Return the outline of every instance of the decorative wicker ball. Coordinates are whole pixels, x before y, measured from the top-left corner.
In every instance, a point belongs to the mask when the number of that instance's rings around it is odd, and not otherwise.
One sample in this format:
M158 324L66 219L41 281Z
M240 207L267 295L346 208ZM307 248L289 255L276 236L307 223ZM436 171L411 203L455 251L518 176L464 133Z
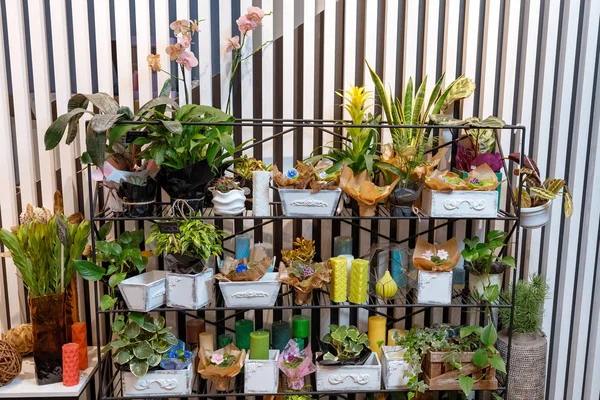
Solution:
M21 370L22 362L22 358L20 354L16 349L16 348L6 341L0 341L0 387L5 386L18 376Z
M2 340L6 341L15 347L19 353L23 356L27 355L33 352L33 339L32 324L22 324L8 331L6 334L2 335Z

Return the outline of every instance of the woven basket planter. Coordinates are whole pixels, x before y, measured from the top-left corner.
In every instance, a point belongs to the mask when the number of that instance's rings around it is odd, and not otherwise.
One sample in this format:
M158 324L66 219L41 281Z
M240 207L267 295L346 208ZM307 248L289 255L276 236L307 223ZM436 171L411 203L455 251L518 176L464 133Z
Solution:
M508 399L519 400L543 400L545 393L547 341L541 332L537 334L525 334L513 333L511 355L509 371L510 371L510 379L508 385ZM506 330L501 330L498 335L497 347L506 363L507 350L508 348L508 336Z

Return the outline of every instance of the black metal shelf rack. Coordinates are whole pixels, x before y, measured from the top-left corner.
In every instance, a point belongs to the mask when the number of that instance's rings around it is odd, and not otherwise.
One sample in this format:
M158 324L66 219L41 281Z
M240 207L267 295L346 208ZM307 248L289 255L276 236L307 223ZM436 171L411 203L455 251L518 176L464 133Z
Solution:
M372 239L382 238L393 244L412 243L420 235L432 233L441 228L451 228L458 220L474 221L483 218L433 218L423 214L401 217L392 216L384 205L379 205L373 217L361 217L350 206L344 207L341 213L330 217L314 218L285 216L275 190L270 217L254 217L250 210L239 216L219 216L209 207L204 208L201 218L220 227L227 221L233 221L236 230L226 240L240 234L260 229L270 224L281 227L284 220L300 221L311 221L318 226L326 220L334 224L344 223L352 226L352 236L358 236L361 231L369 232ZM373 284L369 290L367 303L361 304L329 302L329 293L324 289L314 291L312 305L295 306L293 290L279 294L275 306L255 309L255 323L262 325L262 311L280 313L284 310L291 310L295 315L304 310L311 310L313 318L312 339L313 346L318 343L320 314L321 310L329 310L333 319L344 308L350 313L350 323L356 324L358 309L367 310L370 315L380 314L388 317L388 326L435 308L468 310L473 309L480 310L485 306L470 294L468 288L453 290L452 303L446 305L417 303L415 290L408 287L400 289L394 298L385 300L376 295ZM347 127L366 127L346 121L290 119L243 119L235 122L225 123L183 123L191 125L218 125L233 126L236 139L241 139L241 129L246 126L261 130L268 128L273 134L255 141L244 147L242 151L257 147L269 141L280 142L279 149L284 135L291 134L294 138L294 146L298 146L298 138L307 127L313 129L315 138L326 133L340 142L348 139L340 133ZM95 306L97 311L96 330L99 361L99 388L98 399L103 400L118 400L131 398L123 397L119 371L114 368L110 357L102 357L102 334L110 335L109 326L103 318L112 313L127 313L127 309L121 308L105 311L100 310L99 303L102 289L96 281L94 285ZM127 221L133 221L141 228L145 221L152 222L175 218L168 212L171 204L157 199L152 217L134 217L123 213L96 211L101 201L101 189L94 185L88 168L89 211L94 233L92 237L92 258L95 263L96 237L100 223L112 221L122 226ZM194 310L163 307L151 311L162 313L173 312L178 314L178 323L185 322L186 317L204 318L206 323L215 325L219 332L232 331L224 323L232 318L241 319L248 309L226 307L215 283L213 301L200 310ZM507 210L499 210L498 217L483 219L490 221L502 221L509 233L507 241L513 239L515 260L519 261L520 215L521 178L512 177L512 162L504 160L503 165L508 187ZM200 379L191 395L176 397L183 398L223 398L228 395L243 398L249 396L260 397L253 393L243 393L243 373L234 380L232 391L226 392L216 392L210 383ZM481 129L486 127L423 125L391 125L384 122L374 127L380 132L392 128L429 128L433 130L448 129L452 134L452 140L428 150L433 153L443 147L450 145L454 156L458 141L465 139L458 134L462 129ZM495 128L498 150L504 156L498 130L511 131L511 149L520 149L520 153L524 154L525 127L518 125L508 125L500 129ZM382 221L396 222L404 221L410 225L410 235L402 240L392 236L396 230L392 229L390 235L384 235L377 231L377 226ZM500 382L505 385L510 377L509 369L511 348L514 294L512 298L500 297L498 301L490 306L497 309L506 308L511 310L511 321L508 331L507 374ZM339 397L353 400L357 394L367 394L375 392L306 391L301 393L306 395ZM514 285L518 276L523 276L522 267L519 262L509 281ZM417 231L416 226L418 221L429 221L428 229ZM216 312L217 318L213 320L206 320L205 312ZM508 394L504 386L495 390L506 399ZM278 393L265 393L260 396L286 396L290 392ZM394 393L400 390L381 389L374 393ZM405 310L399 318L394 316L394 309ZM242 221L252 221L253 227L244 228ZM312 387L316 387L315 374L310 375ZM517 180L517 197L513 190L513 179ZM361 221L370 221L374 228L365 226ZM148 398L167 398L159 396L144 396ZM123 124L136 124L130 121L122 121ZM234 252L225 247L224 252Z

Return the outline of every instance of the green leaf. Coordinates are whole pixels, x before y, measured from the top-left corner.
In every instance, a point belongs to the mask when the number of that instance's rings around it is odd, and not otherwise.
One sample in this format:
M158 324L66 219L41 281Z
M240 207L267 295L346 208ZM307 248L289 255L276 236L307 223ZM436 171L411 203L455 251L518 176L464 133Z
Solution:
M125 349L119 351L115 359L116 362L121 365L128 363L133 357L133 355L129 350Z
M124 326L125 326L124 319L121 315L120 317L113 322L111 326L113 332L118 333L120 333Z
M82 153L81 158L81 163L84 164L92 164L92 160L88 152L86 151Z
M504 361L500 355L497 354L489 358L489 362L492 367L501 372L506 373L506 370Z
M502 263L511 267L514 268L516 267L516 262L513 256L507 256L502 259Z
M146 360L142 360L132 359L130 362L130 369L133 374L137 377L140 378L144 376L145 376L148 371L149 367L149 365Z
M113 226L113 222L111 221L109 221L107 222L101 226L98 232L99 240L104 241L111 230Z
M490 346L495 344L497 340L497 334L496 329L493 323L490 322L483 330L481 334L481 339L482 343L486 345L490 345Z
M124 273L119 273L111 276L109 279L109 286L112 288L116 287L117 285L123 281L126 277L126 273L122 272Z
M129 313L128 318L132 321L139 325L139 326L143 328L144 324L144 322L145 314L143 313L135 312L131 312L133 313Z
M174 346L178 344L178 340L176 336L173 334L169 332L165 334L164 335L163 337L165 341L167 341L170 345Z
M472 390L474 383L473 379L469 376L459 376L459 383L460 387L464 394L468 397Z
M161 120L161 122L166 129L170 132L174 134L181 134L183 130L183 128L180 121L169 121Z
M140 334L141 330L140 326L134 322L130 322L125 328L124 335L130 339L132 339L136 338Z
M67 127L73 120L74 124L83 114L87 112L84 108L76 108L58 117L47 129L45 133L44 140L46 150L51 150L55 148L60 142L64 134ZM69 141L66 142L70 143Z
M154 324L157 329L160 330L164 328L166 323L165 318L161 316L159 316L154 319Z
M108 269L107 270L106 274L109 275L111 275L118 271L119 267L118 267L114 264L110 264Z
M77 271L82 278L89 281L97 281L101 279L105 275L106 271L104 268L89 261L85 260L76 260L74 261Z
M487 349L483 348L478 348L475 352L472 359L473 364L481 368L487 365L488 361Z
M147 358L147 361L150 367L155 367L160 364L161 358L160 356L156 354L152 354L151 356Z
M464 338L474 333L476 333L478 336L482 334L481 333L483 328L479 326L465 326L460 328L460 338Z
M110 343L111 348L116 349L122 348L127 346L129 344L122 340L117 340Z
M100 306L103 311L110 309L116 304L117 300L116 298L112 298L112 297L106 294L105 294L101 297L100 302Z
M136 358L142 359L146 359L151 356L154 352L153 348L151 346L147 341L144 341L139 343L133 348L133 352Z
M118 256L120 255L122 251L122 247L116 242L111 242L110 245L110 253L114 255Z
M332 361L337 361L338 359L339 358L335 356L329 352L328 352L324 354L323 359L323 360Z
M494 231L490 231L487 235L487 240L490 241L498 240L503 241L506 237L506 233L500 230L492 230Z
M496 284L488 286L484 289L483 297L487 302L492 303L496 301L499 297L500 291L499 286Z

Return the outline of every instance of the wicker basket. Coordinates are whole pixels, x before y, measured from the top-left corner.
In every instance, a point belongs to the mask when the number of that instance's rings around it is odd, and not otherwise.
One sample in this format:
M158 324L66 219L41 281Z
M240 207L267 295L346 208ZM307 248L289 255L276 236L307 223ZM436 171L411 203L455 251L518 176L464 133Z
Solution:
M511 356L509 369L510 375L508 386L508 399L519 400L543 400L545 393L547 341L542 332L535 334L525 334L513 333ZM508 332L504 330L499 332L498 336L497 347L506 363L507 350L508 348Z

